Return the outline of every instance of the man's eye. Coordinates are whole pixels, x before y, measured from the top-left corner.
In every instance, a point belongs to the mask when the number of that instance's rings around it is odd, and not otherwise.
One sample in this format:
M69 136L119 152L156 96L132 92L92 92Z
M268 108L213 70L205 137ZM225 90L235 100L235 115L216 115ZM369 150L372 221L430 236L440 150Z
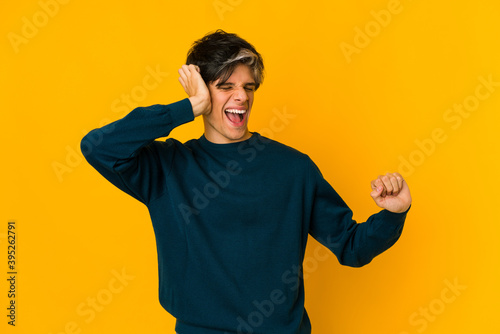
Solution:
M255 88L253 87L247 87L244 89L250 92L256 91L255 90Z
M227 90L226 91L232 88L229 86L220 86L219 89L223 90Z

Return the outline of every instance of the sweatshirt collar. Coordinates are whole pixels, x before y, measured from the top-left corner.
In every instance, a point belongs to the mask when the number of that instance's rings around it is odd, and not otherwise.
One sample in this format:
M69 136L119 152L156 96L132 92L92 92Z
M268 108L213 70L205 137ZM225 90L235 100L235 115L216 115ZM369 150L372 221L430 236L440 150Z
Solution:
M199 145L205 149L211 149L223 151L232 151L238 149L238 147L241 147L250 142L255 140L257 136L260 136L260 134L256 132L251 132L252 136L249 138L245 140L237 142L231 143L220 144L211 142L207 139L206 138L204 134L198 139Z

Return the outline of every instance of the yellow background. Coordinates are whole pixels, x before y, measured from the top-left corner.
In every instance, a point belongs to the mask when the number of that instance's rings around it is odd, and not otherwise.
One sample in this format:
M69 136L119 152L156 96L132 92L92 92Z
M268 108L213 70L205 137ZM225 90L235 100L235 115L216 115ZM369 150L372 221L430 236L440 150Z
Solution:
M111 185L83 160L78 145L85 132L126 114L113 106L124 94L139 93L150 68L169 73L136 104L170 103L186 97L176 75L192 42L219 27L249 40L264 56L267 77L256 95L250 126L252 131L261 131L310 155L355 213L355 219L362 221L378 210L370 197L370 180L389 171L402 171L410 187L414 201L401 240L392 248L362 269L341 267L333 255L326 257L311 238L306 259L306 305L316 334L499 333L499 266L498 161L500 85L487 90L478 78L500 82L500 3L496 0L458 1L292 1L237 0L155 1L71 1L55 6L52 0L4 2L0 6L1 85L0 90L1 199L0 228L2 280L0 284L2 333L174 333L174 320L158 303L156 247L147 208ZM16 221L18 237L17 327L7 326L6 235L8 220ZM181 141L200 136L203 130L201 119L174 130L172 135ZM468 116L446 120L450 107L479 101ZM293 115L284 126L270 128L277 111ZM99 298L102 302L92 318L87 302ZM395 12L382 25L375 20L385 9ZM125 270L128 280L120 286L113 273ZM341 49L348 44L358 51L347 56ZM474 101L476 89L489 97ZM401 167L402 159L413 162L412 169ZM455 283L461 286L455 293L447 285ZM371 34L363 40L359 31ZM56 173L54 166L66 168Z

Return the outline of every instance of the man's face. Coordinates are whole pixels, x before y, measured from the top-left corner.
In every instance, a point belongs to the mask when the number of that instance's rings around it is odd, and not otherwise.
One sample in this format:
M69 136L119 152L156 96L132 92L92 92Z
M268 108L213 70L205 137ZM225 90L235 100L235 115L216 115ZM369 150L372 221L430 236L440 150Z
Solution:
M235 69L233 73L225 83L221 83L217 80L208 85L211 97L212 108L210 113L204 116L205 136L208 140L214 143L222 144L242 141L252 137L247 126L250 113L253 102L254 94L256 85L248 65L240 64Z

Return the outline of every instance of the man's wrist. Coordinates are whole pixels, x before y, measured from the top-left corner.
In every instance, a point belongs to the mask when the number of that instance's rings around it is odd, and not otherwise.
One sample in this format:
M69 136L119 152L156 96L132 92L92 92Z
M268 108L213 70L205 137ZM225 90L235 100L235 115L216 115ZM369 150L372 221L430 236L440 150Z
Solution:
M196 117L202 115L204 112L205 114L206 105L206 101L203 99L199 97L195 96L190 96L189 99L191 103L193 111L194 116Z

